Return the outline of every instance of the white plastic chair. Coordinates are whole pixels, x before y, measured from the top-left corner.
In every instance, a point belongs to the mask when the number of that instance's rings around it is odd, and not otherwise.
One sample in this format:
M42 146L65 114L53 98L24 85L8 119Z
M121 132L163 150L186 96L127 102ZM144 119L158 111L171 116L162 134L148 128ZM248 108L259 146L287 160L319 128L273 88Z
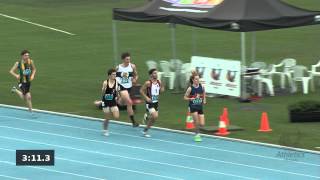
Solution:
M181 76L182 81L181 82L183 86L181 87L185 87L189 82L189 79L191 75L192 71L191 63L185 63L182 65L181 72L182 78Z
M320 77L320 71L317 71L317 68L320 67L320 59L317 64L311 66L311 71L309 71L311 79L311 88L313 92L315 90L314 86L315 87L314 83L314 79L316 79L313 77Z
M302 82L303 88L303 92L304 94L308 94L309 90L309 86L311 78L310 76L305 76L308 72L307 68L304 66L299 65L292 68L293 78L294 92L298 91L297 90L296 82L298 81Z
M263 84L265 84L267 88L268 91L267 92L272 96L274 96L274 88L272 79L266 78L265 78L261 75L255 75L253 78L253 80L257 82L257 86L258 96L262 96ZM267 69L267 64L264 62L255 62L251 64L250 67L254 68L258 68L260 69L260 73L265 74L267 73L266 67Z
M157 69L158 67L157 62L152 60L148 60L147 62L146 60L146 64L148 68L148 70L153 69ZM164 72L161 72L158 68L158 73L157 73L159 81L160 80L161 80L163 73Z
M156 70L157 66L157 62L152 60L148 60L147 62L146 60L146 64L148 68L148 70L153 69L155 68Z
M174 71L173 73L170 69L170 63L167 61L160 61L160 67L163 73L163 77L168 78L169 78L169 89L173 89L174 87L175 76L176 76Z
M177 65L181 65L184 63L179 59L170 59L169 64L170 62L170 69L175 69Z
M250 64L250 67L254 68L265 69L267 68L267 64L265 62L257 61L258 62L254 62Z
M183 63L180 59L171 59L170 62L170 68L174 70L175 74L174 89L178 90L177 91L181 89L182 87L183 89L184 84L182 84L183 77L182 76L181 71Z
M288 82L291 87L292 92L293 90L293 84L292 77L290 72L291 68L295 66L296 64L296 60L291 58L285 58L287 59L283 59L281 63L276 65L271 65L271 70L269 73L269 78L272 79L272 76L275 74L280 75L280 84L282 89L285 89L286 77L288 80ZM277 68L280 68L283 67L282 71Z
M267 88L268 91L267 91L270 96L274 96L275 95L274 92L274 88L272 79L266 78L261 77L261 75L255 75L254 80L257 81L258 84L257 85L258 96L262 96L263 84L265 84Z

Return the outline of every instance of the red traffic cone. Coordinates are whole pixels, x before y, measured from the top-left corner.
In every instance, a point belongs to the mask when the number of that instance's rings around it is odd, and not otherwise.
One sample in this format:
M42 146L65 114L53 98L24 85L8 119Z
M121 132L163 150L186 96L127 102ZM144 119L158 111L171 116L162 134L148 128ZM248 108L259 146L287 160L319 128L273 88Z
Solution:
M219 127L218 133L217 131L215 134L218 135L224 136L229 134L231 133L227 131L227 129L224 118L223 116L220 116Z
M194 125L193 119L189 111L187 112L186 123L186 129L194 129L195 128Z
M269 125L268 116L266 112L263 112L261 117L260 128L258 131L263 132L269 132L273 130L271 129L270 129Z
M227 126L231 125L230 124L230 122L228 116L228 109L227 108L223 108L223 115L222 113L223 119L224 119Z

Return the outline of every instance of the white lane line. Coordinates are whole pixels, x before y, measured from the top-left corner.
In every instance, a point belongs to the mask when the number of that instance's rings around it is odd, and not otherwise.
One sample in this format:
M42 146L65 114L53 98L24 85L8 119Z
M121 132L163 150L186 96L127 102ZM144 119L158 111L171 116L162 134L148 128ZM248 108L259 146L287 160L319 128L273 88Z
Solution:
M263 158L267 159L284 161L288 162L289 161L292 163L303 164L312 166L316 166L320 167L320 164L316 164L298 161L293 161L287 160L283 158L279 158L271 157L260 155L248 153L240 152L229 150L218 148L209 147L197 145L190 144L173 141L165 140L154 138L149 138L148 140L163 142L175 144L188 146L193 147L206 149L211 150L215 150L219 151L232 153L237 154L250 156ZM39 121L22 118L13 117L9 116L0 116L1 117L14 119L22 121L34 122L35 123L45 124L57 126L72 128L77 129L86 130L96 132L100 132L101 134L101 130L98 130L89 128L85 128L77 126L73 126L64 124L51 123L49 122ZM130 135L128 134L111 132L111 134L114 134L122 136L132 137L146 140L146 139L145 137Z
M180 180L185 180L181 178L177 178L166 176L160 175L152 173L147 173L147 172L131 170L122 168L115 167L113 166L109 166L98 164L86 162L75 160L63 158L58 158L61 160L63 160L76 163L90 165L94 166L107 168L119 170L123 171L132 172L140 174L154 176L163 178L167 179Z
M79 111L67 112L65 113L74 114L79 114L83 113L90 112L89 110L87 111Z
M64 171L60 171L51 169L44 168L33 166L26 166L29 168L38 169L46 171L58 173L63 174L73 175L74 176L86 178L98 180L107 180L105 179L98 178L90 176L89 176L78 174L68 172ZM5 161L1 161L0 159L0 163L9 164L9 165L13 165L15 166L16 164L11 162Z
M70 159L64 158L57 156L56 155L55 159L64 160L62 161L67 161L75 163L83 164L87 165L91 165L93 166L106 168L119 170L122 171L131 172L139 174L147 175L151 176L160 177L166 179L181 180L185 180L181 178L169 177L171 176L165 176L157 174L140 171L133 170L122 168L111 166L104 165L100 164L93 163L81 161ZM65 147L62 146L62 148L70 149L75 150L83 151L87 152L94 153L94 151L83 150L81 149ZM54 146L59 147L59 145L54 145L45 143L37 142L33 142L33 141L30 143L41 144L50 146ZM4 150L14 152L16 151L12 149L0 148L0 150ZM25 141L21 140L24 142L27 142Z
M37 26L48 29L59 32L70 35L75 35L75 34L65 31L58 29L43 25L29 21L15 17L0 13L0 16L6 17L7 18L12 19L23 22Z
M11 176L3 175L0 174L0 177L8 178L9 179L22 180L27 180L29 179L15 177Z
M143 159L130 157L118 155L107 153L103 153L98 151L94 151L76 148L71 147L69 146L65 146L52 144L39 142L13 138L8 137L0 136L0 138L2 138L16 141L25 142L44 145L57 147L67 149L75 150L84 152L88 153L97 154L105 156L109 156L114 157L127 159L141 161L156 164L164 165L169 166L186 169L190 170L194 170L202 172L209 173L218 174L228 176L240 178L245 179L256 180L258 180L254 178L241 176L232 174L213 171L202 169L194 168L186 166L179 165L167 163L160 162L156 161L152 161ZM4 148L0 148L0 150L13 151L15 150L13 150Z
M167 176L165 176L157 174L140 171L133 170L122 168L111 166L104 165L100 164L93 163L82 161L75 160L71 159L64 158L57 156L56 155L55 159L64 160L62 161L67 161L75 163L83 164L87 165L91 165L93 166L106 168L119 170L123 171L136 173L139 174L147 175L152 176L159 177L167 179L180 180L184 180L184 179ZM62 148L70 149L75 150L88 152L93 153L95 152L93 151L86 150L74 148L66 146L62 146ZM54 146L59 147L59 145L54 145L45 143L37 142L31 142L37 144L41 144L50 146ZM0 150L11 151L11 152L15 152L16 151L12 149L0 148ZM120 156L115 156L118 157ZM128 159L130 159L129 157Z
M23 131L44 134L61 137L65 137L67 138L81 140L86 141L99 143L108 144L116 146L125 147L134 149L138 149L146 151L157 152L167 154L174 155L191 158L199 159L209 161L218 162L227 164L231 164L241 166L258 169L261 169L270 171L283 173L296 175L309 177L314 178L320 178L320 176L315 176L287 171L280 170L268 168L261 167L259 166L249 165L227 161L217 160L215 159L189 155L171 152L167 151L163 151L155 149L145 148L134 146L127 145L114 143L96 140L83 138L76 137L58 134L52 133L48 133L40 131L36 131L20 128L16 128L8 126L0 126L0 127L9 129L13 129Z

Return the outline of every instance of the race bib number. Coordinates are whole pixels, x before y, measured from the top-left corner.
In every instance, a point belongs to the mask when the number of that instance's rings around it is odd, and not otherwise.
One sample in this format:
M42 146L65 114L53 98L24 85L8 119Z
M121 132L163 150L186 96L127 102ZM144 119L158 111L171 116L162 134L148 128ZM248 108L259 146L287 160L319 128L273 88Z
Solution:
M31 74L31 70L30 69L26 69L23 71L23 75L27 76Z
M197 98L195 99L191 102L195 105L201 105L203 100L201 98Z
M113 94L105 94L105 100L113 100L113 96L114 98Z
M158 95L152 95L151 100L154 101L158 101Z
M122 76L121 83L124 84L129 83L129 78L123 77Z
M129 83L129 73L125 72L122 74L121 81L121 83L124 84Z

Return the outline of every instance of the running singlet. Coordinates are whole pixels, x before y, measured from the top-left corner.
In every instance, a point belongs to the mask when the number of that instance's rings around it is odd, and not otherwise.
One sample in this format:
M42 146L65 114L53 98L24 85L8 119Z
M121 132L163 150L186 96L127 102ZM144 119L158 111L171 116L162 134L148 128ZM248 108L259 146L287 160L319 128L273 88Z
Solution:
M109 87L109 81L108 79L106 89L104 94L102 98L102 107L110 107L115 106L117 105L116 101L117 91L118 85L116 81L115 82L113 86L114 87Z
M118 67L117 74L117 80L119 83L120 84L125 88L131 88L132 86L133 70L131 63L128 63L130 64L126 67L123 67L121 63Z
M32 73L32 68L31 63L32 65L32 60L30 59L28 59L26 63L22 60L19 62L18 67L20 78L20 83L26 83L30 82L30 77Z
M158 79L156 83L153 83L150 79L151 86L149 87L147 87L147 96L151 99L152 103L157 103L158 101L158 99L160 92L161 85L159 80Z
M197 88L193 86L191 86L191 92L189 96L191 98L195 98L194 100L190 100L189 103L190 108L197 109L201 109L203 104L203 92L204 94L203 88L201 84L199 84L199 86Z

